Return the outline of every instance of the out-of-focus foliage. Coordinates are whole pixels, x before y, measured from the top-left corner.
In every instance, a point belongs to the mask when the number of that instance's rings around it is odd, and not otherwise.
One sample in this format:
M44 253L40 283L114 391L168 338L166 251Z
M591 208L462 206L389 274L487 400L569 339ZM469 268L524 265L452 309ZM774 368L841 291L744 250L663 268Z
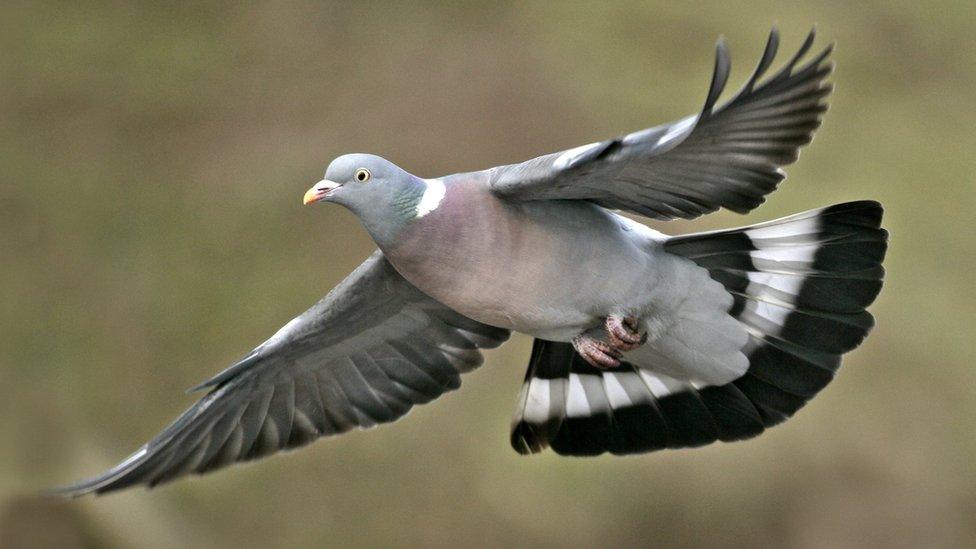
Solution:
M816 4L632 2L433 4L272 3L182 7L161 3L6 2L0 9L0 479L0 546L447 546L726 546L752 543L795 546L970 546L976 536L976 387L974 376L976 152L976 44L972 37L976 8L971 1L927 3L907 1ZM392 425L319 442L296 453L159 488L59 504L30 496L35 490L97 472L125 456L193 401L181 392L233 361L327 291L371 251L373 245L352 216L336 207L301 208L300 197L334 156L355 150L379 153L424 177L506 163L677 118L699 108L710 76L714 39L724 32L733 51L733 83L747 77L773 21L781 26L785 53L817 22L823 42L836 40L836 90L823 129L769 203L745 219L728 213L655 228L676 233L754 222L845 200L873 197L885 203L891 239L886 287L873 309L879 325L863 347L849 356L836 381L793 419L750 442L627 458L518 457L507 445L508 424L530 343L518 336L466 379L462 389Z

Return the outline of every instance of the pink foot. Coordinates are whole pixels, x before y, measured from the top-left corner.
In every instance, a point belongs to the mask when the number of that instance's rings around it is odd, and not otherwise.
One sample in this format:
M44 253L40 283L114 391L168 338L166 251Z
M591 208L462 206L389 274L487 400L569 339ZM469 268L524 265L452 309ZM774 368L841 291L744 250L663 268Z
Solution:
M617 368L620 364L620 352L608 343L583 335L579 335L572 339L573 346L577 353L591 365L597 368L604 369Z
M633 350L644 344L647 338L647 333L639 330L639 320L635 317L624 317L613 315L608 317L605 322L605 327L607 331L611 345L619 351L624 352Z

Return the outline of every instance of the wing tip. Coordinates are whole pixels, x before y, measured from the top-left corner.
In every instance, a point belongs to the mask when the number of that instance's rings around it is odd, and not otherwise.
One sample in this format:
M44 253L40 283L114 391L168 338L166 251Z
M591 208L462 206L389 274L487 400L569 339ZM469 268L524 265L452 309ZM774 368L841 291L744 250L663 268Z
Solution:
M42 490L41 493L49 497L69 498L71 499L80 497L90 494L98 495L128 486L132 483L125 483L126 478L148 459L150 453L148 443L113 467L98 475L70 484Z
M43 489L37 492L38 497L49 499L76 499L84 496L90 494L98 495L95 489L83 483L78 484L59 486Z
M75 499L89 495L98 496L110 491L112 491L112 478L106 477L107 474L94 477L71 484L44 489L39 492L39 496L54 499Z
M769 68L774 60L779 48L780 38L778 27L774 24L770 31L765 47L758 63L751 76L739 94L751 92L758 81L765 73Z
M703 118L711 114L719 97L725 88L731 71L731 58L727 44L724 35L720 35L716 42L715 62L709 91L704 105L701 111Z
M701 111L701 118L709 116L715 112L718 99L726 87L731 69L731 57L725 36L720 34L716 42L716 56L712 79L704 106ZM770 29L763 52L755 69L743 88L728 102L717 110L720 111L744 96L752 92L762 77L769 69L778 53L780 42L780 32L777 25L773 24ZM770 82L791 77L798 62L804 58L814 43L817 33L817 26L813 25L799 48L781 69L765 82ZM834 50L835 42L831 41L806 67L820 67ZM823 79L833 71L834 63L829 61L821 67L825 70Z

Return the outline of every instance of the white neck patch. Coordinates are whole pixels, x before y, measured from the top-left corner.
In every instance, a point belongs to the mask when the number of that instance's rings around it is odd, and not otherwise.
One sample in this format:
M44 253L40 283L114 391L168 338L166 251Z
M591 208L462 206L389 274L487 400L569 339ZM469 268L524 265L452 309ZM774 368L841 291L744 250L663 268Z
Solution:
M426 180L426 188L420 200L417 205L416 212L416 217L419 218L424 216L435 210L439 206L446 194L446 188L443 182L436 179Z

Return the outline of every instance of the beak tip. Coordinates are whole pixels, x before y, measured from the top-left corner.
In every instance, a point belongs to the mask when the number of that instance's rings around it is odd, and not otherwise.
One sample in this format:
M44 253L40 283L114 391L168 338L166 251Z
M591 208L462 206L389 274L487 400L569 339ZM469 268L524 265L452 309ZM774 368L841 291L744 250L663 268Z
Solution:
M306 192L303 197L303 205L308 205L319 201L326 197L329 193L339 187L339 185L333 182L326 180L322 180L307 191Z

